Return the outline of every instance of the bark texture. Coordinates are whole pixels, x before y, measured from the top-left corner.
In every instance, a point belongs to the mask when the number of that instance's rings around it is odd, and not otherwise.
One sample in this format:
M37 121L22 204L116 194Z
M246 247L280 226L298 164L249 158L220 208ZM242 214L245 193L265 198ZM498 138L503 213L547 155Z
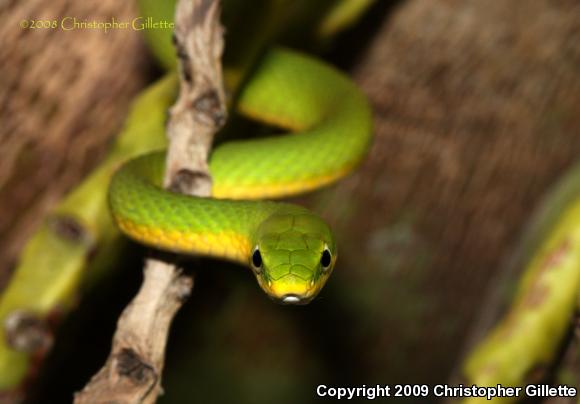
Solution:
M359 278L361 288L379 282L400 285L395 294L385 287L381 300L383 307L413 307L414 316L386 316L379 331L365 342L386 353L377 359L375 349L368 353L365 364L375 366L405 351L406 371L397 376L413 381L439 379L441 370L450 368L459 351L458 344L483 307L487 289L502 270L502 264L518 242L527 219L550 186L580 155L580 3L573 1L534 0L498 1L457 0L428 2L411 0L400 2L381 26L354 71L354 77L370 98L376 114L376 137L369 158L355 176L336 187L336 203L349 194L359 202L346 220L343 208L328 215L350 231L348 250L340 253L354 264L336 274L347 283ZM363 268L354 265L362 252L366 253ZM382 371L397 374L395 362ZM407 330L414 335L399 343Z
M119 29L106 32L101 29L85 29L63 30L60 24L64 18L75 18L79 21L112 21L130 22L136 14L135 2L58 0L49 2L37 0L3 1L0 5L0 35L4 44L0 47L0 143L0 211L10 213L0 215L0 290L6 281L19 249L50 207L88 172L103 155L111 138L118 132L130 100L149 78L149 61L139 32L129 29ZM32 28L33 21L57 21L57 28ZM70 28L72 20L66 20L65 27ZM22 28L20 24L28 24L29 28Z

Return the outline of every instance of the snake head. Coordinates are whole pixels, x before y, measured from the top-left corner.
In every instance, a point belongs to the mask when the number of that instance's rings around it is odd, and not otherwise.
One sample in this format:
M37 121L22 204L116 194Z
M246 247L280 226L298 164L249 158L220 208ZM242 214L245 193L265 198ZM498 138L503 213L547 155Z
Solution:
M336 246L332 233L326 223L317 216L306 210L286 211L274 213L261 223L257 230L250 259L250 264L262 289L275 301L285 304L307 304L316 296L325 284L333 269L336 261Z

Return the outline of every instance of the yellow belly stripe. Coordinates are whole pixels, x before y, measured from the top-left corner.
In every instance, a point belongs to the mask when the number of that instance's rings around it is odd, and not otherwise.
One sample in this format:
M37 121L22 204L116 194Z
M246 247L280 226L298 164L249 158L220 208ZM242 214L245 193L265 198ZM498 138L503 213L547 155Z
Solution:
M231 231L197 233L174 230L165 230L144 225L140 225L128 220L116 217L116 221L121 230L136 241L157 248L169 251L192 254L222 257L245 264L247 264L251 253L251 244L249 239L244 235Z

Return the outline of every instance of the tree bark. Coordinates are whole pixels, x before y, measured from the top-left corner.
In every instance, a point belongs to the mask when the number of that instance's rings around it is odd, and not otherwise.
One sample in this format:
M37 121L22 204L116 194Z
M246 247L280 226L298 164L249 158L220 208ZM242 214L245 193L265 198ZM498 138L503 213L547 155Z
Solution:
M117 2L112 0L81 2L66 0L46 2L38 0L4 1L0 7L0 35L3 39L3 45L0 49L0 120L2 124L0 130L0 211L11 213L0 215L0 290L4 286L20 248L48 210L102 158L111 139L119 130L131 99L149 78L150 63L140 33L129 28L109 30L83 28L64 30L61 25L64 19L65 28L71 28L71 17L81 21L131 21L136 13L135 2ZM34 23L56 21L55 28L32 28Z
M494 282L519 240L527 220L548 189L580 156L580 5L573 1L528 0L502 1L434 1L408 0L400 3L382 23L354 70L355 79L368 95L375 111L375 140L368 158L356 174L339 184L329 200L327 216L348 235L342 243L341 259L350 263L335 275L347 285L357 282L361 288L383 282L380 307L406 307L417 316L392 315L379 322L380 332L365 343L376 346L360 359L370 367L404 353L405 365L392 361L381 370L407 380L438 380L443 371L450 370L459 353L457 345L482 310L488 287L505 290L498 295L506 299L515 278L506 286ZM358 202L345 220L343 199L355 195ZM400 293L391 294L387 286L398 283ZM406 339L400 334L412 329L412 336ZM381 360L375 355L384 348Z

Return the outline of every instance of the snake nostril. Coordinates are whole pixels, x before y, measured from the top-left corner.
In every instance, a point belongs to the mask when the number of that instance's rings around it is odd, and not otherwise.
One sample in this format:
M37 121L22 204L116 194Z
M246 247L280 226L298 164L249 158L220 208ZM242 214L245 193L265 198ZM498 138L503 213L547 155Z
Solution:
M301 299L296 295L291 294L287 294L282 297L282 302L288 304L292 304L299 303Z

